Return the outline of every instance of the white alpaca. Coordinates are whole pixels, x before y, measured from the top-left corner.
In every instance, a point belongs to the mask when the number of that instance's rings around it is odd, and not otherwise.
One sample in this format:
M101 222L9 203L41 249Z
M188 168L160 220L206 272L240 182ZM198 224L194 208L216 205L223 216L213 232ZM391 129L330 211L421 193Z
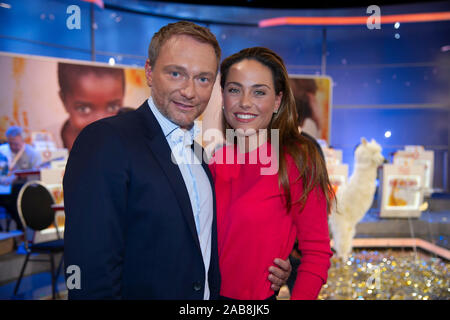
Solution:
M365 138L361 138L361 144L356 148L354 159L355 159L354 170L347 184L339 188L336 195L337 203L337 209L334 205L329 221L334 243L334 247L337 253L337 256L345 260L349 257L352 247L352 240L355 234L357 224L371 207L376 189L376 185L377 167L383 163L384 159L381 153L382 147L373 139L369 143Z

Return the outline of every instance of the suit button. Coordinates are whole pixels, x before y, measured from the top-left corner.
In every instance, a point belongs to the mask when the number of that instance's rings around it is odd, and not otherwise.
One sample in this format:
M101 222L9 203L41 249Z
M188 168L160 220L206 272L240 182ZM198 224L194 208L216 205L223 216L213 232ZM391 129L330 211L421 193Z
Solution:
M193 284L193 289L196 291L200 291L202 287L201 283L199 281L195 281Z

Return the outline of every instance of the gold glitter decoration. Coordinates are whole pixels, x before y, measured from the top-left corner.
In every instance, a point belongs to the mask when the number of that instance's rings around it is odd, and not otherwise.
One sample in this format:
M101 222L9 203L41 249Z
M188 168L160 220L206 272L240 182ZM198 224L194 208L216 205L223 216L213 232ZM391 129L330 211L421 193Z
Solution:
M450 263L439 258L428 256L419 252L387 249L389 250L355 250L350 258L345 262L336 257L332 257L332 264L329 270L327 284L323 286L318 299L323 300L450 300L450 281L448 274Z

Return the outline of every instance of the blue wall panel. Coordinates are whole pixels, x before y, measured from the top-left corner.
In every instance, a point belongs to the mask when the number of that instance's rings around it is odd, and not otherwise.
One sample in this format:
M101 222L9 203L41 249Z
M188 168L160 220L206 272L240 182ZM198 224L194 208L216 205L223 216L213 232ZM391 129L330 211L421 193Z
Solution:
M450 22L421 23L401 23L399 29L395 29L392 24L382 24L380 29L369 30L366 26L342 27L335 27L327 28L327 49L330 53L327 57L327 63L331 65L340 65L343 58L346 59L348 65L387 64L387 63L398 64L426 62L438 61L441 58L448 56L446 53L441 52L441 47L448 44L448 36L450 33ZM400 38L396 39L394 35L398 33Z
M334 88L333 101L333 105L364 105L421 104L442 104L450 99L448 88L443 82L443 77L450 77L450 64L449 66L399 67L378 67L374 66L364 67L339 67L327 66L327 74L331 76L335 84Z
M66 22L70 15L66 13L68 5L74 4L74 1L55 1L51 0L46 1L36 0L8 0L7 3L11 5L10 9L0 7L0 36L15 39L22 39L68 47L89 50L90 48L90 4L80 1L75 1L76 5L80 6L80 30L76 29L68 30Z
M158 18L106 9L95 11L95 17L97 28L95 33L96 45L96 50L105 52L122 53L145 57L147 56L148 46L153 35L163 26L176 21L170 19Z

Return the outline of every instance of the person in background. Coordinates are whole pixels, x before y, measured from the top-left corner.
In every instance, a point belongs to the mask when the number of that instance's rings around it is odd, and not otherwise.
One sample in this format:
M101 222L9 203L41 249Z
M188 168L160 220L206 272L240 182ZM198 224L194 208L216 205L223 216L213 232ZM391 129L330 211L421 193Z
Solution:
M0 194L0 206L3 206L8 212L16 223L18 229L24 228L18 214L16 201L20 189L26 181L21 180L13 173L19 170L29 170L38 169L41 164L41 158L39 153L32 146L25 143L23 136L23 131L21 127L17 126L10 126L6 132L7 143L0 145L0 160L3 164L0 177L0 184L4 186L10 186L12 191L8 194Z
M193 139L196 131L194 120L205 110L210 98L220 62L220 46L210 30L190 22L181 21L162 27L152 38L145 67L147 83L151 88L151 95L137 110L94 122L83 129L74 144L68 160L63 181L66 218L64 262L68 265L77 265L81 271L81 287L69 290L69 299L217 299L220 285L217 244L215 198L211 175L201 154L198 163L188 163L178 160L192 155L195 149L202 151ZM247 257L233 262L237 267L250 262ZM279 286L289 275L282 272L283 276L273 280ZM286 260L279 265L289 265Z
M243 50L225 59L221 65L221 85L223 97L224 132L228 145L216 151L209 165L214 179L217 200L217 218L219 261L222 279L220 293L224 299L274 299L274 292L267 278L274 257L287 258L292 251L296 237L302 257L291 299L316 299L322 286L326 282L332 254L328 228L327 216L333 194L323 158L314 143L300 134L297 123L296 105L290 88L288 75L282 59L274 52L267 48L256 47ZM276 161L278 170L272 172L264 171ZM232 129L237 133L229 139L227 129ZM269 152L270 163L260 157ZM279 134L272 139L272 130ZM234 263L248 259L247 263Z
M123 104L125 89L125 80L124 69L118 68L84 65L64 63L58 63L58 80L60 89L59 95L69 116L63 125L61 131L61 136L64 147L70 151L76 138L83 128L95 121L107 117L114 116L119 111Z

